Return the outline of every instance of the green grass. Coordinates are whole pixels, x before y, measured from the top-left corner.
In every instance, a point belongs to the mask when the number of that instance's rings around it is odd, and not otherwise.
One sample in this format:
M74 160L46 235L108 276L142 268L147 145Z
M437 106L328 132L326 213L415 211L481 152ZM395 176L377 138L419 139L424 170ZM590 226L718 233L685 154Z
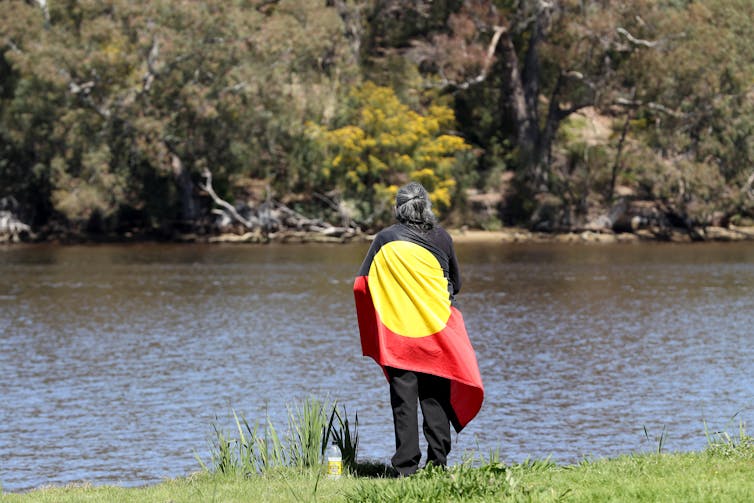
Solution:
M369 476L347 475L336 481L321 477L321 469L277 468L252 476L230 475L205 471L185 478L166 481L158 485L140 488L77 486L39 489L26 494L4 494L2 503L57 502L257 502L439 502L602 502L606 501L625 502L724 502L751 501L754 489L754 449L750 444L723 452L710 449L697 453L633 454L611 459L584 462L577 465L562 466L546 461L535 461L509 466L490 459L478 466L468 463L451 467L447 470L433 469L422 470L417 475L403 479ZM379 473L378 464L371 464L372 475Z
M127 488L108 486L69 486L58 488L43 488L24 494L4 494L0 499L3 503L24 502L64 503L71 502L165 503L170 502L193 502L200 503L223 502L266 502L343 501L343 489L354 484L356 479L343 478L339 480L329 480L311 470L302 471L292 468L282 468L273 470L251 477L203 472L184 478L169 480L157 485L139 488Z
M330 437L357 438L357 432L349 427L345 410L341 416L336 406L309 400L299 409L289 409L288 433L280 437L269 423L262 432L234 413L238 438L215 430L210 464L199 473L147 487L133 488L85 485L43 488L24 494L1 494L1 503L72 502L202 502L356 502L394 503L446 502L749 502L754 495L754 440L746 434L743 422L736 435L706 430L708 445L702 452L668 453L663 450L664 431L657 440L660 444L655 452L622 456L614 459L587 460L575 465L558 465L547 460L508 465L501 463L495 454L486 459L471 460L447 469L428 468L409 478L393 478L389 467L377 462L355 462L355 456L350 470L337 481L325 477L321 450ZM260 446L265 446L268 453L277 449L277 461L260 464Z

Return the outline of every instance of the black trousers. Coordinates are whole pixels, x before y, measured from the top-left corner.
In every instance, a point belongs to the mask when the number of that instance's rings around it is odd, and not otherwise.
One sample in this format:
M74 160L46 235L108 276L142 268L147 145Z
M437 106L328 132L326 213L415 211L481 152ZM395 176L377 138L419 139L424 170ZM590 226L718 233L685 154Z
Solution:
M386 372L389 378L391 403L394 420L396 451L392 459L392 466L402 475L408 475L417 471L421 455L419 440L417 400L421 407L423 418L423 431L428 445L427 452L427 464L446 466L447 456L451 449L450 416L450 380L432 375L386 367Z

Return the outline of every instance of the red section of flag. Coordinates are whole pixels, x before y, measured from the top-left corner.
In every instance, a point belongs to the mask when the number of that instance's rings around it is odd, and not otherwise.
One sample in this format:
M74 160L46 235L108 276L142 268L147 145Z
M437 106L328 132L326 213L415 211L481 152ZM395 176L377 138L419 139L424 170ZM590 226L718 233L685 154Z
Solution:
M456 431L460 431L480 410L484 393L475 353L468 338L461 312L451 306L451 314L445 328L434 334L424 337L406 337L393 332L381 322L373 303L369 288L367 276L358 276L354 283L354 293L363 354L372 358L382 367L391 367L436 375L451 380L450 402L456 416L453 422Z

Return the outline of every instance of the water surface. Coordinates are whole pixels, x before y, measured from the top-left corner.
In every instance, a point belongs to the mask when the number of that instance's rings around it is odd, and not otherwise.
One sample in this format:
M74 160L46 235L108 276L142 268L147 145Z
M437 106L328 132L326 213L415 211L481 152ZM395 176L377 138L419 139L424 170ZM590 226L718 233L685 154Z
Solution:
M42 485L86 481L98 484L143 485L198 470L195 454L207 460L212 421L231 426L231 408L260 423L268 417L283 429L288 406L311 395L338 401L360 416L360 457L387 461L392 453L393 438L387 386L377 364L361 356L351 290L352 282L368 245L286 245L252 246L155 245L0 248L0 481L4 491L21 491ZM458 299L478 356L487 396L480 415L456 438L450 462L459 462L465 453L497 451L508 463L549 456L561 463L656 449L659 434L668 450L698 450L705 445L704 424L735 433L741 420L751 423L754 400L752 325L754 308L754 243L689 245L612 245L608 246L457 244L464 284Z

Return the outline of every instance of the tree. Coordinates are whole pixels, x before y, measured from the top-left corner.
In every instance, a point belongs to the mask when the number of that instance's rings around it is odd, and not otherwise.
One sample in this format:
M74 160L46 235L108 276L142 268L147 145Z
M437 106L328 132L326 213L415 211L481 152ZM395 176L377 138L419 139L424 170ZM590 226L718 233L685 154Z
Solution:
M320 2L283 0L263 5L243 2L134 2L114 1L52 2L44 12L36 2L3 1L1 65L10 71L2 77L3 116L0 132L8 142L0 168L22 205L46 209L40 220L58 219L79 228L112 230L127 224L146 228L195 227L207 214L209 202L196 185L205 169L212 169L220 191L230 193L235 178L265 178L272 190L290 191L313 170L300 150L305 138L304 120L333 116L338 94L354 76L340 18L334 8L322 10Z
M423 110L415 111L400 101L392 89L369 82L352 90L349 104L351 108L343 126L332 130L312 124L311 133L314 141L323 149L324 157L321 185L329 187L355 207L355 218L368 226L379 225L389 220L391 204L399 185L412 181L420 181L427 189L434 206L442 213L450 208L456 185L456 178L469 168L469 152L471 148L461 137L450 133L455 118L452 110L446 106L430 104Z
M754 4L745 0L715 0L710 2L686 4L682 9L667 9L653 20L659 33L676 35L666 40L662 51L643 51L636 65L646 70L636 75L637 96L630 104L636 108L635 139L655 150L657 168L652 174L636 167L633 174L641 180L648 197L661 200L675 214L690 225L704 225L714 221L721 223L753 213L754 196L751 192L754 160L754 63L750 55L754 37L754 29L749 21L754 15Z
M411 47L404 45L402 51L416 62L431 84L453 94L462 129L486 151L479 168L496 163L516 170L518 209L536 225L543 205L559 200L565 212L571 198L568 179L583 160L572 158L558 144L570 136L557 134L564 122L585 109L614 120L615 137L605 139L602 165L612 156L606 188L591 185L597 178L602 186L605 176L585 180L584 190L598 194L579 204L584 215L592 203L613 204L617 183L629 183L638 173L629 166L646 158L646 149L635 149L636 142L649 141L649 150L662 146L651 155L659 157L641 169L658 180L685 179L663 175L666 166L673 166L672 170L689 173L685 185L675 185L676 199L694 199L688 189L698 187L701 200L723 195L718 188L703 196L701 187L717 187L735 171L738 185L752 186L735 166L747 165L750 140L748 113L737 114L750 108L751 64L743 55L752 42L746 14L752 9L750 3L734 0L722 0L706 3L667 3L648 0L563 2L466 0L458 10L448 10L445 25L415 35ZM667 159L669 147L693 162L680 169L679 158ZM715 158L727 174L719 178L709 162ZM738 157L729 164L722 159L736 151ZM737 144L739 149L726 149L724 144ZM642 131L639 124L654 124ZM561 216L564 222L575 221Z
M513 4L478 0L467 0L459 11L449 16L447 32L433 35L430 39L416 43L412 55L419 63L439 76L437 83L449 90L460 94L478 85L499 86L498 116L510 120L518 153L518 163L528 187L533 193L550 191L550 153L559 125L570 115L588 106L603 105L613 99L618 92L625 91L627 84L619 81L619 69L632 57L633 48L622 33L629 35L629 15L636 6L620 2L546 2L535 0Z
M618 0L446 0L429 2L402 0L291 0L186 2L106 0L48 2L8 0L0 3L0 198L11 195L19 202L13 211L32 225L103 232L205 228L213 201L201 184L210 171L217 197L238 207L277 196L296 210L336 216L316 206L326 200L342 217L344 200L358 205L363 220L379 213L391 187L425 170L439 209L459 202L473 172L479 189L502 191L501 172L515 171L514 190L505 192L504 219L551 229L578 226L628 199L648 199L682 225L741 221L754 212L754 105L752 95L752 3L747 0L674 1ZM455 111L453 123L419 136L436 147L443 135L462 143L442 145L440 156L422 167L415 146L402 145L406 125L419 126L443 106ZM358 114L369 109L403 117L403 122L385 120L377 131ZM398 142L394 148L376 142L382 133ZM412 160L409 167L400 167L401 154ZM363 135L352 149L349 134ZM599 121L600 136L587 133ZM314 137L308 123L321 125ZM332 165L338 155L349 161Z

